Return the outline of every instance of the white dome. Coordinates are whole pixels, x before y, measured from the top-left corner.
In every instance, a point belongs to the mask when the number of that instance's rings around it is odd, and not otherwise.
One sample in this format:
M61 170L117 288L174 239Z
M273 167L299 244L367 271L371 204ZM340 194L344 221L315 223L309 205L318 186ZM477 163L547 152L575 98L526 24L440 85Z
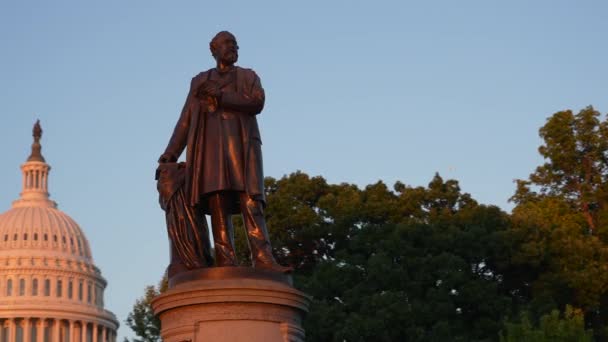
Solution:
M26 251L30 254L43 254L49 256L55 256L87 262L92 262L92 258L89 243L77 223L70 217L58 209L47 207L16 207L0 215L0 256L15 255L16 250Z
M93 262L90 246L82 230L74 220L58 209L56 203L48 198L48 178L50 167L42 157L39 141L42 131L37 123L34 130L34 142L31 155L21 167L23 174L23 189L18 200L14 201L11 209L0 215L0 341L29 342L57 341L68 342L84 341L115 342L118 323L114 314L104 308L104 293L107 283Z

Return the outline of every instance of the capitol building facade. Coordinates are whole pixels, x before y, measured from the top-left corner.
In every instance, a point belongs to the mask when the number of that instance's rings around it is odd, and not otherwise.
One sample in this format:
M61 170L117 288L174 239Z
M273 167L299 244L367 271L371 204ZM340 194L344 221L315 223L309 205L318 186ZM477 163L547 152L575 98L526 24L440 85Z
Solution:
M83 232L75 221L57 208L57 204L49 198L48 188L50 167L42 156L40 141L42 131L36 122L31 155L21 167L23 177L21 197L12 203L12 208L0 215L0 342L115 342L119 324L114 314L104 308L104 293L107 283L94 263L88 241Z

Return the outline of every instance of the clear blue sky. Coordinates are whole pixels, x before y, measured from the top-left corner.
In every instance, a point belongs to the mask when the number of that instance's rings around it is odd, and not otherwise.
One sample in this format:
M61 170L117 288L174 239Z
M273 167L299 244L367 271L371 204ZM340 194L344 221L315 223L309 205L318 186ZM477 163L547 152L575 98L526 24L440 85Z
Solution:
M217 31L227 29L236 35L241 48L239 64L257 70L267 93L267 106L259 118L264 144L265 174L274 178L299 170L314 175L323 175L330 183L349 182L362 186L382 180L392 186L396 179L413 186L426 185L435 173L459 180L462 188L480 202L511 209L507 201L514 191L513 178L524 178L542 161L536 151L539 144L538 129L552 113L564 109L578 110L590 104L603 113L608 112L608 32L608 4L604 1L384 1L217 1L2 1L0 12L0 211L7 210L20 191L21 179L19 167L29 153L32 123L40 117L44 130L43 153L53 168L50 181L52 196L82 227L91 242L95 260L109 281L106 302L122 323L145 285L158 282L168 261L168 242L153 178L157 159L165 147L184 101L191 76L213 66L207 43ZM131 335L123 323L118 335Z

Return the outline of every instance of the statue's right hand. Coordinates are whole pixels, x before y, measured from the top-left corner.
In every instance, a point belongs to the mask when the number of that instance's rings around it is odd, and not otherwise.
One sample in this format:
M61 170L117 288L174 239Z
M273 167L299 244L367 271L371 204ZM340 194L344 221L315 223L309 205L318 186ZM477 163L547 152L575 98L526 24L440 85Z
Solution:
M167 153L165 153L161 155L158 161L160 163L173 163L177 161L177 157L173 156L174 155Z

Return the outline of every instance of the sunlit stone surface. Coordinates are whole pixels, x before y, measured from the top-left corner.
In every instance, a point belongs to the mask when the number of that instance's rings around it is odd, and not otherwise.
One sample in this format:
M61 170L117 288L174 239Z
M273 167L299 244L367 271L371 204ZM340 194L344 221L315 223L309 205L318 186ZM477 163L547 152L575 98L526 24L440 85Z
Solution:
M57 204L49 198L48 187L49 166L42 156L39 142L42 132L38 123L34 129L34 142L31 155L21 167L23 174L22 192L19 199L13 202L11 209L0 215L0 342L73 342L115 342L118 323L114 314L104 308L104 293L107 283L94 263L88 241L77 223L66 214L57 209Z

